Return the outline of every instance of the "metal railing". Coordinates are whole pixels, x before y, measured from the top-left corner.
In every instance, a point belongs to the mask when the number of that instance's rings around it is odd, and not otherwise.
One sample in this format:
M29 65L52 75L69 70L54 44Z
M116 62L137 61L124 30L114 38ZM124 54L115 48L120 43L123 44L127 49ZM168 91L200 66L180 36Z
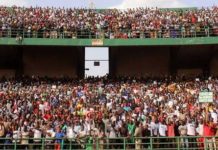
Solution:
M60 30L36 30L14 29L3 29L5 30L0 29L0 38L16 38L20 37L25 38L45 38L58 39L56 38L63 39L70 39L68 38L75 39L123 39L142 38L140 39L149 38L188 38L201 37L205 37L218 36L218 27L212 27L214 28L210 28L188 29L175 29L147 30L116 30L117 31L100 30L100 29L95 31L87 30L64 30L66 31Z
M1 143L0 145L0 149L20 150L28 149L29 150L36 150L34 149L43 150L83 150L81 149L90 150L110 150L114 149L127 150L218 150L218 137L201 137L181 136L179 137L154 137L132 138L116 138L112 139L106 138L97 138L99 137L93 138L89 137L77 139L66 139L68 138L60 139L48 139L44 138L38 139L31 138L25 139L20 139L2 138L0 139Z

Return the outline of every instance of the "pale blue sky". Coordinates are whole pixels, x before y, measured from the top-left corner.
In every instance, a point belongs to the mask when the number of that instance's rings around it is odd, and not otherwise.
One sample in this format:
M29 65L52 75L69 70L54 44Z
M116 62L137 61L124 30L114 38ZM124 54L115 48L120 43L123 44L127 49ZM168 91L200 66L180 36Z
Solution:
M91 1L95 4L95 8L122 8L122 9L134 7L147 7L145 6L152 7L160 7L164 8L179 7L198 7L207 6L218 5L218 0L5 0L0 0L0 5L4 5L9 6L13 5L24 6L41 6L68 7L77 7L82 8L86 7L87 8L91 2Z

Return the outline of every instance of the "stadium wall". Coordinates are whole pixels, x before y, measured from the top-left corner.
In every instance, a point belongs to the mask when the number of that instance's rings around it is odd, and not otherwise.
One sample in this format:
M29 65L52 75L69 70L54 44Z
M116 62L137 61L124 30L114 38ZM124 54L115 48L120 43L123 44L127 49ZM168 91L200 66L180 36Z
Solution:
M210 65L211 74L215 76L218 76L218 47L217 49L211 60Z
M14 69L0 69L0 78L4 77L11 78L15 76L16 72L16 70Z
M212 75L218 75L218 45L201 45L183 46L178 46L113 46L109 47L110 59L110 74L113 76L118 76L122 75L129 76L159 76L171 74L188 75L192 76L208 73ZM5 76L9 77L17 75L34 75L56 77L64 76L77 77L83 77L84 73L84 46L79 47L71 46L9 46L0 46L0 77Z
M19 65L18 58L19 57L17 57L19 53L18 49L16 49L12 46L0 46L0 78L4 76L5 77L14 77L16 73L16 67L17 69Z
M66 76L73 77L77 77L81 69L80 70L80 66L83 62L83 59L80 57L83 57L83 49L77 47L71 48L73 47L39 47L35 46L37 47L25 47L23 50L23 74L28 76L35 75L42 76L57 77Z
M112 60L110 60L114 63L113 66L115 71L114 71L117 76L145 76L150 75L154 76L167 75L169 74L170 64L170 58L169 47L148 47L150 48L144 47L121 47L123 48L116 47L112 47L111 50Z

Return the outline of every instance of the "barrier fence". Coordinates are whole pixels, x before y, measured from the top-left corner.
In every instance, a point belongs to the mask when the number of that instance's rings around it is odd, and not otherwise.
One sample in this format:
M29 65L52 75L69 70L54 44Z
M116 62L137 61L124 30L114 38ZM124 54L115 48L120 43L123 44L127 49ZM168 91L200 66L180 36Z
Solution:
M125 150L218 150L218 137L201 137L181 136L179 137L161 137L127 138L116 138L112 139L106 138L102 138L94 137L96 138L88 137L73 139L64 138L62 139L48 139L44 138L38 139L35 138L19 139L2 138L1 140L0 149L20 150L55 150L110 150L114 149Z
M0 29L0 37L15 38L19 37L26 38L50 38L54 39L58 38L62 39L66 38L79 39L103 39L101 38L110 39L118 39L123 38L121 39L140 38L174 38L201 37L205 37L218 36L218 27L213 27L213 28L185 29L170 29L148 30L128 30L120 29L115 31L105 30L97 30L93 31L89 30L46 30L48 29L40 30L36 30L14 29L3 29L5 30Z

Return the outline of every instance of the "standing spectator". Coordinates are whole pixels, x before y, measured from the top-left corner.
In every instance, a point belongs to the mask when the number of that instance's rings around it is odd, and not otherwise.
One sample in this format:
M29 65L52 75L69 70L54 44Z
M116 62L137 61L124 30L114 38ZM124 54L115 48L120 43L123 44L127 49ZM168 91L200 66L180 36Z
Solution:
M215 133L216 139L215 140L216 148L218 148L218 124L216 127L216 135Z
M160 142L160 146L161 148L165 148L166 146L166 141L165 137L167 136L167 127L165 123L165 121L161 121L159 124L159 130Z
M213 141L213 137L212 139L213 133L213 128L212 123L208 120L206 120L204 124L204 128L203 126L204 130L204 134L205 138L204 141L204 145L205 149L206 149L210 148L208 149L213 150L213 143L214 145Z
M66 136L68 145L70 143L73 145L77 144L75 143L76 141L75 142L76 135L74 131L74 128L73 123L69 123L66 130ZM75 147L77 146L72 146Z
M22 149L28 149L29 139L29 132L26 125L25 127L24 125L24 128L22 132L21 133L21 141Z
M66 137L64 136L66 135L62 132L60 127L57 127L55 135L55 150L61 150L61 148L63 140L62 138Z
M9 149L13 149L12 142L13 130L11 126L10 126L7 131L6 134L5 147L5 148L11 150Z
M142 139L143 147L147 149L148 149L150 144L150 139L149 138L151 134L151 131L149 129L147 124L145 124L142 130L142 134L143 140Z
M135 139L136 137L135 142L135 149L137 150L141 150L142 148L142 139L139 137L142 137L142 130L140 122L136 122L135 126L136 124L136 128L134 134Z
M167 133L168 137L175 137L175 125L173 121L171 120L169 120L169 122L167 126ZM175 143L175 139L173 138L169 138L168 141L170 143ZM173 148L177 145L173 144L169 144L169 147L173 147Z
M116 142L115 138L117 138L116 129L115 128L115 124L112 124L109 130L109 134L110 142L109 140L110 144L110 146L113 150L115 148L114 144L116 144Z
M104 130L101 128L98 134L99 146L99 150L103 150L104 149L105 141L104 143L105 139L104 140L105 137ZM123 137L125 137L124 135Z
M190 119L187 124L187 134L189 137L188 138L189 144L189 148L196 148L197 147L196 144L196 139L193 137L196 136L196 126L194 120L192 120Z
M187 126L185 122L186 121L182 121L181 125L179 127L179 131L181 138L181 144L182 148L188 149L189 145L188 144L188 138L186 138L187 134Z
M204 137L203 139L204 131L204 127L203 120L201 119L198 124L198 127L196 129L198 137L199 136L201 137L197 139L198 143L198 148L199 146L200 150L203 150L204 148Z
M0 149L3 149L4 145L4 139L3 139L5 135L5 127L3 121L2 117L1 119L0 117Z
M40 150L41 146L42 131L41 130L38 123L37 123L33 129L32 128L33 134L34 148L34 149L39 150Z
M45 142L46 146L45 145L46 149L49 149L47 150L52 149L53 149L53 143L54 139L53 138L55 137L55 133L51 125L51 124L48 123L46 127L44 132L46 140Z
M19 147L21 136L21 131L19 130L17 125L13 125L12 128L13 133L12 138L13 139L12 142L15 143L16 143L16 145L19 145L17 146L19 149L20 145Z

